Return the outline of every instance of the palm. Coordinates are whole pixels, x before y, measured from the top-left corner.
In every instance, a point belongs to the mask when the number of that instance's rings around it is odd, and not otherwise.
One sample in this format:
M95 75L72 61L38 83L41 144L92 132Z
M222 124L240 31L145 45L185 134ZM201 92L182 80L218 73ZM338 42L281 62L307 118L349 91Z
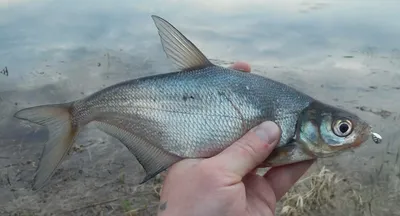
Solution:
M247 202L247 207L248 215L260 215L273 216L275 211L276 199L274 192L269 183L261 176L255 175L253 174L243 181L246 188Z
M276 202L276 198L273 191L271 187L265 179L261 176L250 174L246 176L242 183L239 183L233 186L233 188L227 192L228 199L232 199L232 206L233 206L231 215L236 215L241 216L245 215L252 216L257 215L270 216L274 215L275 206Z

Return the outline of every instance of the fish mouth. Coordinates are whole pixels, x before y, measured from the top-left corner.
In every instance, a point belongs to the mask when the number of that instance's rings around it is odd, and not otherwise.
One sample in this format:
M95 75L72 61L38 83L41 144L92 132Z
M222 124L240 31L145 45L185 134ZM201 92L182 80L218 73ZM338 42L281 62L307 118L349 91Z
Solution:
M364 143L369 139L372 132L372 127L370 125L366 124L360 131L359 129L360 134L355 140L353 144L352 143L351 148L356 148L360 146Z
M362 136L360 136L355 140L353 145L351 145L352 148L356 148L360 146L369 139L369 134L365 134Z

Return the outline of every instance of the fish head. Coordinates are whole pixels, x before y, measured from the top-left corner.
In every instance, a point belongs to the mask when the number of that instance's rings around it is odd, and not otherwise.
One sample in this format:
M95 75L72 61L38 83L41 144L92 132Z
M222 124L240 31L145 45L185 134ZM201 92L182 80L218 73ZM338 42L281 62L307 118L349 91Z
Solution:
M300 114L296 132L296 141L309 153L317 157L325 157L335 155L347 150L353 149L359 146L368 140L372 132L371 126L365 121L354 114L340 108L331 106L317 101L312 103Z

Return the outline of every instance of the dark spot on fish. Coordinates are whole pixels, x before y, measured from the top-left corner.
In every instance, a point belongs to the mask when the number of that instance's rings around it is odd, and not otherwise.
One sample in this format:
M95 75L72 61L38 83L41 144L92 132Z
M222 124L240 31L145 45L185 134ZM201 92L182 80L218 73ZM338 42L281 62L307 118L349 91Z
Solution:
M152 102L156 102L156 99L155 98L151 99L154 101Z
M185 101L186 101L190 98L191 99L195 99L194 96L190 95L190 96L185 95L181 98Z
M84 92L80 92L82 96L83 94L84 96Z
M280 68L278 66L274 66L274 68Z
M400 86L398 87L392 87L395 89L400 90Z
M328 57L332 57L332 55L328 55Z
M343 58L354 58L354 56L343 56Z
M14 103L16 107L18 104L17 102Z
M373 89L377 89L377 86L369 86L369 88Z
M101 65L100 61L97 65L99 68Z
M319 87L324 88L324 85L323 84Z
M84 173L82 172L84 171L80 169L78 172L80 174Z

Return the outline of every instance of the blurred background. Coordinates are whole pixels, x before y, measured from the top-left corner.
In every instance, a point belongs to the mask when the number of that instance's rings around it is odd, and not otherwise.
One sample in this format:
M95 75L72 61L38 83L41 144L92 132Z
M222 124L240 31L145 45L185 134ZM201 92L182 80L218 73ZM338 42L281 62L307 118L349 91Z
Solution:
M117 141L96 130L87 129L78 138L74 153L60 167L46 188L38 192L30 191L32 179L47 133L46 128L13 119L12 115L16 110L30 106L74 100L121 81L175 70L163 52L157 31L150 16L154 14L165 18L184 34L216 64L227 66L236 61L245 61L251 64L253 72L288 84L320 100L349 110L368 120L384 140L379 146L370 140L358 149L334 158L320 160L280 203L276 215L400 215L400 163L399 159L400 57L400 1L357 0L345 1L321 0L215 0L211 1L183 0L84 0L0 0L0 72L0 123L0 215L113 215L134 214L153 215L158 202L159 177L144 185L137 185L145 174L134 157ZM309 194L316 187L320 188L317 193ZM304 205L300 206L297 200L303 200Z

